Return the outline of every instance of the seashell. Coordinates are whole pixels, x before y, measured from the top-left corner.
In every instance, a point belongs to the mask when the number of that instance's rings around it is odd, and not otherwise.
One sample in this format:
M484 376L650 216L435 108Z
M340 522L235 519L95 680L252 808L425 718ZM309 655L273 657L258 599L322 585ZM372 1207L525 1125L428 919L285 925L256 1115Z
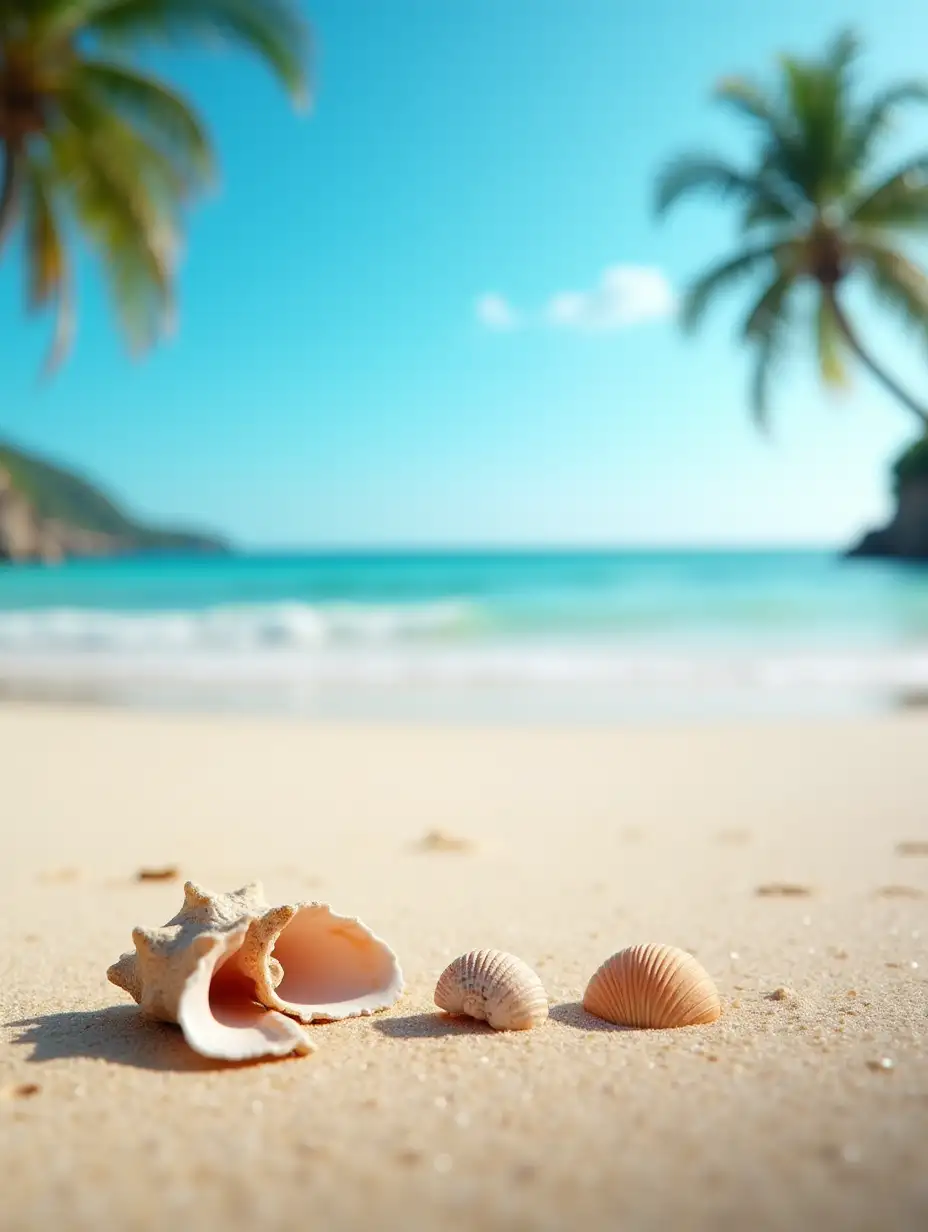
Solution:
M461 853L473 851L476 845L469 839L451 834L439 829L434 829L427 832L419 842L418 847L421 851L428 852Z
M189 1045L204 1055L237 1059L313 1050L306 1032L291 1020L341 1019L372 1013L393 1005L403 990L403 977L395 954L359 920L334 913L325 903L303 903L272 908L265 902L259 883L229 894L212 894L188 881L183 909L162 929L134 930L135 952L126 953L107 973L110 981L126 990L149 1016L180 1024Z
M672 1028L713 1022L720 1016L721 1008L717 991L709 975L692 955L675 947L649 944L631 947L618 952L603 963L591 978L584 995L583 1006L590 1014L618 1025L649 1028Z
M316 1049L305 1030L290 1019L257 1003L253 980L241 963L251 918L263 908L260 885L251 885L231 894L213 895L188 882L183 909L161 929L134 928L135 951L123 955L106 973L109 980L129 993L148 1016L179 1025L189 1046L204 1057L234 1061L307 1053ZM278 964L275 973L283 978Z
M795 883L779 882L763 883L755 888L755 894L760 897L785 897L790 898L811 896L813 892L811 887Z
M42 1088L39 1083L31 1082L25 1082L26 1083L13 1084L0 1089L0 1099L30 1099L41 1093Z
M875 896L886 898L900 898L915 899L925 897L925 892L919 888L903 884L892 884L880 887L875 892Z
M243 955L243 967L254 980L257 997L264 1005L308 1022L370 1015L394 1005L403 990L403 976L396 956L387 944L356 918L338 915L326 904L311 902L271 909L250 923Z
M140 868L136 873L135 879L140 882L152 882L171 881L179 879L180 871L176 865L164 865L166 866L147 867Z
M525 1030L539 1025L548 1017L548 998L538 975L522 960L505 952L494 950L479 950L470 952L458 958L447 967L439 979L434 995L435 1005L453 1015L464 1015L484 1021L497 1030Z
M904 857L915 857L928 856L928 841L916 840L908 840L897 843L896 848L896 855Z

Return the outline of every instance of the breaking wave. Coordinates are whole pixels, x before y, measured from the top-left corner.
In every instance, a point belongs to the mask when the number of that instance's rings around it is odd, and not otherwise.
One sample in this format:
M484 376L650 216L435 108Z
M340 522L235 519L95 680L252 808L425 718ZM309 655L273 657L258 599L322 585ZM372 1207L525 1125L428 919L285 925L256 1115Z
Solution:
M122 612L87 609L60 609L0 612L0 654L90 654L237 653L261 650L310 650L337 644L374 645L413 639L438 638L465 631L474 619L474 610L466 603L447 602L388 606L340 604L327 606L292 603L216 607L198 611Z

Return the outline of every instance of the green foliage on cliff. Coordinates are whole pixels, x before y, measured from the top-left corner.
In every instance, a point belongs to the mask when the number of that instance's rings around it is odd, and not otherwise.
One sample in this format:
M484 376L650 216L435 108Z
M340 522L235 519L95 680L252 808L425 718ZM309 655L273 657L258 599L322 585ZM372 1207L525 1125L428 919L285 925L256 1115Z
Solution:
M894 489L897 495L902 487L908 483L918 479L928 480L928 433L905 451L893 466Z
M113 536L132 548L142 551L185 552L219 552L228 550L227 545L214 536L147 526L131 517L93 484L72 472L0 442L0 468L8 472L15 490L27 499L39 518L54 520L75 528Z

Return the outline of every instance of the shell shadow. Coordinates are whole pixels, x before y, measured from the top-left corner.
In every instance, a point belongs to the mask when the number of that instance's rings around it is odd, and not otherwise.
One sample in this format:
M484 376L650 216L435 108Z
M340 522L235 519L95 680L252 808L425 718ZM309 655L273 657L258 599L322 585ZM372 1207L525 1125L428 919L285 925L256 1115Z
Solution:
M636 1030L631 1027L609 1023L590 1014L583 1008L582 1001L563 1003L549 1008L549 1020L583 1031L599 1031L613 1033L623 1033Z
M494 1031L485 1023L465 1017L454 1017L441 1012L427 1012L379 1019L373 1022L373 1029L390 1038L403 1039L421 1039L473 1034L494 1035Z
M15 1031L11 1044L33 1048L26 1061L31 1064L76 1057L105 1060L117 1064L155 1071L192 1072L243 1067L252 1062L236 1063L213 1060L194 1053L185 1042L179 1028L145 1018L135 1006L121 1005L90 1011L74 1011L43 1015L3 1024Z

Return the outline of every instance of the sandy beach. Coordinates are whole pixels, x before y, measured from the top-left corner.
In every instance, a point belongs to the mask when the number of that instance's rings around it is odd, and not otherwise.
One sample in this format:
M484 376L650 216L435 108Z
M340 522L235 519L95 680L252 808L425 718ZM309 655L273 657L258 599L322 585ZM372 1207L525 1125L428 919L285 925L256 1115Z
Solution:
M928 854L928 721L921 715L800 725L592 730L361 727L10 706L0 711L0 830L4 846L0 966L0 1225L4 1228L439 1228L925 1228L928 1220ZM312 1028L320 1050L310 1057L223 1068L191 1056L175 1028L149 1023L104 974L139 924L163 924L180 906L184 876L221 891L261 878L270 901L317 898L364 919L400 953L408 990L394 1010L375 1018ZM652 939L692 949L717 981L724 1013L716 1025L670 1032L618 1031L585 1015L579 1003L588 976L614 949ZM551 1000L550 1020L537 1031L507 1035L445 1019L431 1004L436 977L453 956L483 945L511 950L537 968ZM422 851L419 840L434 828L468 841L461 851ZM180 881L140 885L134 873L146 865L178 865ZM783 883L804 893L760 893Z

